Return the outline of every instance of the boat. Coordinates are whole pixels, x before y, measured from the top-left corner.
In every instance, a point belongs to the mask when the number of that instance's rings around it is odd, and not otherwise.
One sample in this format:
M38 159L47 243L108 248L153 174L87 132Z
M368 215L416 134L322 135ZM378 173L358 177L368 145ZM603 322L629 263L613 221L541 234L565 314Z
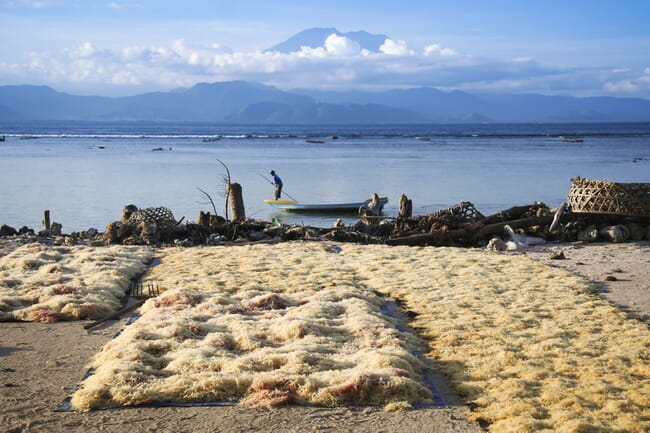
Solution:
M561 140L562 142L571 143L580 143L584 142L584 140L580 138L572 137L562 137Z
M280 210L288 212L304 212L327 213L335 213L356 212L361 208L368 208L372 200L371 198L364 201L357 202L339 203L311 204L300 203L293 200L280 200L266 199L264 202ZM379 197L378 202L380 211L388 201L388 197Z

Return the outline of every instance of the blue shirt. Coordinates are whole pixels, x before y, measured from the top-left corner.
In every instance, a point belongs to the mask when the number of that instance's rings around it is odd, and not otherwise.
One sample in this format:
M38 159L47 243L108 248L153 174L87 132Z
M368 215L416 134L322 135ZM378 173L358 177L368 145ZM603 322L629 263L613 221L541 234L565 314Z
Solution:
M275 186L281 186L283 185L282 181L278 175L273 175L274 182Z

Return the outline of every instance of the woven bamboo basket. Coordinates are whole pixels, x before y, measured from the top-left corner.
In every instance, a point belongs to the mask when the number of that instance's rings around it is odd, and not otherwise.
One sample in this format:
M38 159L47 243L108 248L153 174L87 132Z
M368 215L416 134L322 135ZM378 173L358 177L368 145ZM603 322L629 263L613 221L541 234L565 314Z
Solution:
M582 213L650 217L650 183L618 183L607 181L578 178L573 179L568 196L568 203L573 213Z
M150 223L155 223L159 228L164 229L170 228L178 224L177 223L170 208L164 207L151 207L149 208L145 208L134 212L130 217L128 222L130 223L137 224L143 221Z

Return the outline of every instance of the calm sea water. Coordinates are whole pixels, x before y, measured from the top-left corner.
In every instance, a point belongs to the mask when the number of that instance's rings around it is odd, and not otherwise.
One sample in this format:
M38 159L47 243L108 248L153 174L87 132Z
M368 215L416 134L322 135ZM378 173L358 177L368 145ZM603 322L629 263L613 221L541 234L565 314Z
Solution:
M0 145L0 224L40 229L43 210L50 209L52 220L63 224L64 232L84 230L93 227L103 230L107 223L119 219L122 207L129 202L141 207L169 206L177 219L196 220L199 210L213 210L197 187L211 194L220 215L224 214L224 171L217 158L228 166L233 181L242 185L247 216L251 218L329 227L336 217L285 214L263 203L264 198L272 198L273 188L264 178L272 168L283 178L285 193L303 203L359 201L376 192L391 199L384 213L396 216L400 194L405 194L413 200L414 214L423 214L469 200L485 215L501 209L541 201L554 208L566 198L572 177L577 176L623 182L650 182L650 124L454 125L365 126L219 126L204 124L132 123L58 123L0 124L0 133L7 137ZM581 137L582 143L564 143L561 137ZM210 137L218 137L217 141L204 141ZM324 141L308 144L307 139Z

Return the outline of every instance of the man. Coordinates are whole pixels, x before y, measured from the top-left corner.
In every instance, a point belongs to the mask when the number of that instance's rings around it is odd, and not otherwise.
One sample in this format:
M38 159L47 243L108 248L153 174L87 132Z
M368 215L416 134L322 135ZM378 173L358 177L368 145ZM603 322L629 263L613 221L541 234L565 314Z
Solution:
M275 186L275 200L279 200L280 198L283 184L281 178L277 175L276 174L274 170L273 169L270 173L270 174L273 178L273 183Z

